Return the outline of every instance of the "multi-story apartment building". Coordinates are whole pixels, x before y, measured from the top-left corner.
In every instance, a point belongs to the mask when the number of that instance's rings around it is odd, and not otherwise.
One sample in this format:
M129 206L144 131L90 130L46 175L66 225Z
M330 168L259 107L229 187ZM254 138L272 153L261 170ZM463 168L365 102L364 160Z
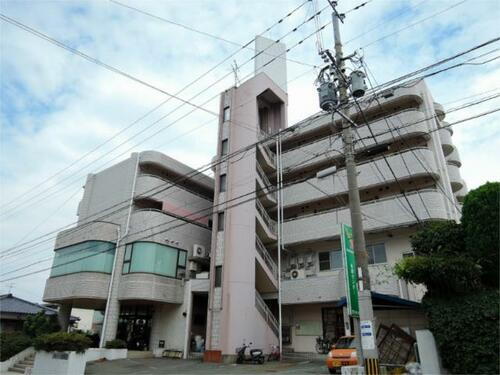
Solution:
M287 95L263 72L253 78L221 94L217 155L224 161L216 166L214 204L217 211L213 217L212 248L207 336L207 349L219 351L229 357L244 340L267 351L271 344L278 344L278 286L281 291L283 345L292 351L314 352L315 338L322 335L332 338L351 332L345 305L345 291L340 248L340 223L350 224L346 176L342 151L341 118L328 113L320 113L296 124L286 130ZM358 124L355 130L355 150L358 167L358 177L376 323L395 323L410 332L427 324L417 305L424 291L421 287L407 284L393 275L391 266L402 257L411 256L410 237L422 223L435 220L459 220L460 203L467 189L459 173L460 157L451 139L452 130L444 121L445 113L441 105L435 103L424 81L408 86L389 89L359 101L362 111L355 105L349 106L349 117ZM250 146L250 151L224 160L224 156ZM337 172L324 179L321 172L334 166ZM283 189L276 189L280 165L283 178ZM282 222L278 222L280 195L282 203ZM278 276L278 253L281 253L281 274ZM278 250L278 239L283 245Z
M104 311L101 333L101 344L116 337L125 340L129 349L148 350L158 355L165 349L177 350L187 353L193 336L205 337L205 328L208 285L208 252L210 248L213 187L212 179L158 152L146 151L132 154L130 158L96 174L89 174L85 185L83 198L78 207L78 222L75 227L59 233L56 240L54 261L50 277L47 281L43 299L48 302L60 304L60 321L65 328L72 308L81 308Z

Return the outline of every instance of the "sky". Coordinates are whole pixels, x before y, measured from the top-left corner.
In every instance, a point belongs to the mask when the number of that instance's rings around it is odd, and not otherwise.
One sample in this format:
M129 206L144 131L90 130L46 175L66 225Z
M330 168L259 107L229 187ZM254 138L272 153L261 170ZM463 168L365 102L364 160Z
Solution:
M102 67L0 19L0 252L76 222L76 208L82 196L86 174L97 172L139 151L155 149L196 168L208 163L216 152L217 118L209 112L218 112L218 94L235 84L232 65L237 64L239 80L250 78L253 72L252 50L240 48L301 4L303 0L195 0L179 1L165 0L119 1L156 16L152 17L107 0L1 0L1 13L159 89L153 89ZM500 2L496 0L371 0L361 8L348 12L341 30L346 55L358 50L379 84L497 37ZM498 112L454 127L453 141L459 150L462 162L461 173L470 190L488 181L500 181L500 116ZM500 59L483 64L468 65L439 74L426 80L434 98L448 109L478 98L500 93ZM315 33L288 53L288 114L289 126L319 110L314 83L317 72L313 67L322 63L317 51L317 38ZM47 240L17 255L0 259L0 275L36 262L34 266L7 275L14 276L50 268L53 251L53 235L47 235ZM290 48L315 31L315 21L305 22L313 12L311 1L262 36L280 40ZM0 293L11 292L20 297L40 302L48 272L44 271L0 285ZM499 107L498 98L448 115L445 121L452 122ZM489 52L473 63L487 61L497 56L500 43L495 43L454 61L458 62ZM354 0L339 0L339 10L344 13L363 2ZM332 30L329 25L321 34L324 48L332 48ZM208 110L197 110L159 91L172 93ZM330 21L329 9L320 14L320 25ZM327 0L317 0L318 10L328 6ZM215 69L209 69L237 51L234 55ZM182 28L157 17L187 26ZM301 23L305 23L296 31L284 36Z

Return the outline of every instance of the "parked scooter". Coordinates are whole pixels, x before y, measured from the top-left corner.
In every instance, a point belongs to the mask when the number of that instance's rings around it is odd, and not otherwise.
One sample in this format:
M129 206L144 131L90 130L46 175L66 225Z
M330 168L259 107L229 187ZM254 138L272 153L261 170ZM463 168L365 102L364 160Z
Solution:
M272 345L270 354L268 356L268 361L270 361L274 360L279 361L280 359L280 347L276 345Z
M249 345L243 344L240 348L236 348L236 352L237 356L236 363L240 364L245 363L264 364L265 358L262 349L250 349L249 354L250 355L246 355L246 349L252 345L252 342L250 342Z
M320 336L316 338L316 343L315 348L317 353L321 354L325 354L329 353L332 344L328 338L324 338Z

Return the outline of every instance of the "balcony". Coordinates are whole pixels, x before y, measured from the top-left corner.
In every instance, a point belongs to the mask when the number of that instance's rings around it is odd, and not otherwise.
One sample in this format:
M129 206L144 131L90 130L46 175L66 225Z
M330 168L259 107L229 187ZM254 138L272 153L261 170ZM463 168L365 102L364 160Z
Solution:
M350 214L348 208L341 208L292 219L284 222L283 239L285 245L290 245L333 238L340 236L340 223L350 224ZM392 196L384 199L364 203L361 208L364 216L364 230L368 232L375 232L405 226L413 225L418 222L407 206L406 200L401 196ZM445 198L442 193L432 189L426 189L416 192L408 193L407 196L420 221L435 220L444 220L449 219L445 205Z
M68 303L68 301L72 301L74 307L90 309L99 309L105 307L110 279L110 274L95 272L80 272L49 278L47 279L43 299L45 302L56 303Z
M262 200L264 205L267 206L276 205L277 201L275 189L273 189L273 186L268 178L265 173L260 166L258 162L256 165L257 175L257 181L259 185L259 189L261 192L259 196Z
M276 155L270 150L269 145L268 143L258 143L257 146L258 153L257 154L257 158L258 162L262 165L265 170L269 172L274 172L276 169Z
M445 117L445 112L443 106L439 103L435 102L433 103L435 112L437 116L440 121L443 121Z
M452 140L452 133L450 128L441 128L439 131L439 135L441 142L443 152L445 156L447 156L453 152L454 148L454 146Z
M183 304L184 294L184 286L182 280L175 279L148 273L132 273L122 275L119 286L118 293L118 299L122 301L131 300L144 300L156 302L179 304Z
M256 257L257 261L256 268L256 278L257 288L260 292L264 293L268 293L275 292L278 288L278 268L267 249L260 239L256 235L256 241L255 245L257 254Z
M276 241L277 239L277 223L269 215L258 199L256 199L257 219L257 232L258 236L262 239L264 243Z
M420 91L420 87L416 86L416 87L392 89L386 90L387 94L393 93L389 95L378 94L379 98L378 101L369 100L372 98L368 96L359 102L365 111L374 108L378 111L380 111L379 104L383 107L382 110L383 110L396 103L415 102L419 104L423 103L422 95ZM300 137L304 137L309 133L317 131L322 128L330 126L331 120L331 114L320 115L316 114L303 120L295 126L295 129L293 133L287 133L285 136L286 141ZM352 114L356 112L355 107L351 107L350 112ZM365 103L370 103L367 105L363 104Z
M141 209L132 212L130 223L130 231L126 241L129 242L137 241L147 237L148 241L157 242L161 244L166 244L167 236L170 243L178 242L175 247L187 250L192 249L193 244L201 244L209 247L211 239L211 230L205 225L198 221L194 221L194 217L189 221L183 220L160 210L150 209Z
M278 338L279 335L279 324L277 320L272 313L262 298L257 290L255 290L255 306L261 315L273 332Z
M381 119L370 123L370 127L376 137L377 143L382 143L391 142L396 139L409 138L419 136L428 136L428 130L424 112L412 109L397 113L387 119ZM283 168L293 168L299 164L304 168L310 165L314 165L327 159L331 159L332 155L325 155L324 152L332 149L341 150L343 146L340 137L330 144L330 136L317 141L286 152L282 155ZM361 126L357 127L356 138L363 138L363 142L359 142L355 143L356 152L369 148L376 144L367 126ZM340 152L332 156L335 157L341 157ZM393 130L400 127L399 131ZM401 124L405 125L401 129Z
M455 146L453 150L446 158L447 163L450 164L454 165L458 167L461 167L462 163L461 162L460 156L456 147Z
M458 202L463 203L463 201L465 197L468 192L468 189L466 184L464 180L462 180L462 186L459 190L455 192L455 195L458 201Z
M460 174L459 167L454 164L452 164L448 163L447 168L449 176L451 186L454 193L459 191L463 188L464 184Z
M347 182L346 169L341 169L333 176L333 183L331 177L322 179L312 178L307 181L289 186L284 189L283 195L284 207L302 204L319 199L325 198L325 193L329 195L337 195L347 193ZM426 148L417 148L399 154L395 154L385 157L397 178L401 180L413 177L429 176L438 180L439 176L432 151ZM358 165L358 186L362 189L382 184L386 184L395 179L392 174L383 158L380 158L363 164Z
M321 273L303 279L287 280L282 280L282 303L286 305L292 304L313 303L322 303L338 301L345 296L345 283L344 272L341 270L329 271L326 276ZM380 293L392 295L400 295L399 284L398 279L392 274L391 267L387 264L381 264L379 265L369 265L369 271L371 282L371 290Z

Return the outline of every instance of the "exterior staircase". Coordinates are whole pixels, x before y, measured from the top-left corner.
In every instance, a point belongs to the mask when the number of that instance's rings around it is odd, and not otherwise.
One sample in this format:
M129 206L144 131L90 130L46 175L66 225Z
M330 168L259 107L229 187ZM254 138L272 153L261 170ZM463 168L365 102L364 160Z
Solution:
M34 364L34 362L35 354L32 354L22 360L15 363L14 366L9 368L9 371L24 374L27 367L28 368L32 368Z

